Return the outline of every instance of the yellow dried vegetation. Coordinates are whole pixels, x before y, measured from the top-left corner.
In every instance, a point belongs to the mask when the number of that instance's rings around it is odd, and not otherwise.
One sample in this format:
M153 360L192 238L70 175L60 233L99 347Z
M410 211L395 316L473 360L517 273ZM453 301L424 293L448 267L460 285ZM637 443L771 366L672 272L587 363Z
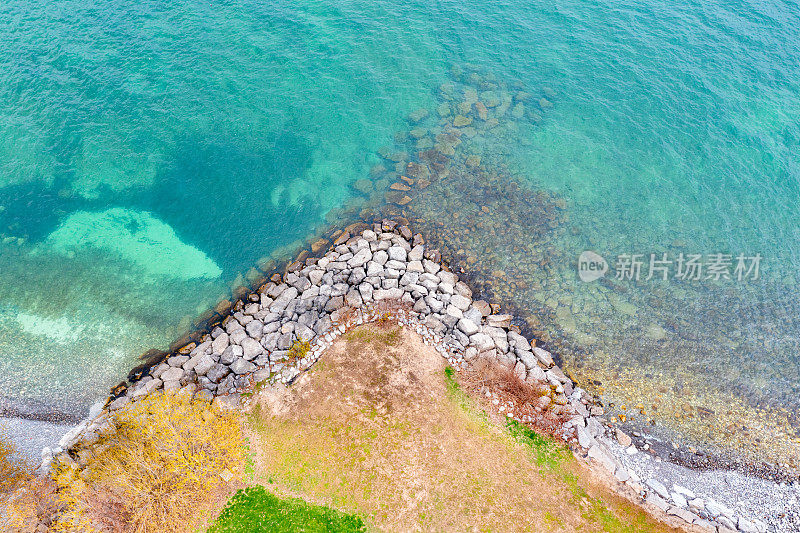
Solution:
M93 448L93 455L83 470L61 463L55 466L55 477L61 509L52 530L62 532L145 533L194 531L203 517L203 509L211 506L232 483L241 478L245 457L244 440L238 418L204 402L196 401L183 394L152 394L116 412L113 431L107 432Z
M19 485L29 479L32 469L18 453L4 429L0 426L0 493L10 493Z
M33 476L33 466L27 463L18 452L4 430L0 427L0 532L33 533L43 510L52 506L52 484L46 479L38 479Z

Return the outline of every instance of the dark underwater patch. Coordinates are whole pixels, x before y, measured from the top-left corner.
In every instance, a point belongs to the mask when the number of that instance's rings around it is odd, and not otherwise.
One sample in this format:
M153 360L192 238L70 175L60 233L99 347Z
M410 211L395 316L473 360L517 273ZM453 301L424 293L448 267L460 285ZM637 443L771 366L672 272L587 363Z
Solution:
M300 137L288 131L284 131L264 141L264 146L256 150L245 149L235 139L216 141L188 138L176 144L172 156L160 170L153 186L136 192L124 205L153 213L172 227L183 241L199 248L214 260L229 274L249 268L270 249L303 236L319 217L319 202L313 197L305 197L298 208L283 207L289 200L284 198L276 208L270 199L275 187L302 175L311 164L311 150Z
M35 242L44 238L58 226L62 217L73 211L85 208L90 202L73 195L67 180L58 180L49 185L44 179L37 179L32 181L0 187L0 235L23 238Z
M304 236L319 219L319 200L311 196L304 197L298 207L285 207L289 198L281 198L277 207L271 201L272 190L302 175L312 164L311 150L304 139L287 130L266 138L258 149L247 149L235 138L222 139L186 138L176 144L159 171L152 186L117 193L106 187L98 189L98 199L88 200L73 193L68 178L57 179L52 185L41 179L0 188L0 236L22 237L32 242L42 241L70 214L79 210L100 210L116 206L148 211L171 226L183 242L196 246L218 263L228 275L248 269L271 249Z

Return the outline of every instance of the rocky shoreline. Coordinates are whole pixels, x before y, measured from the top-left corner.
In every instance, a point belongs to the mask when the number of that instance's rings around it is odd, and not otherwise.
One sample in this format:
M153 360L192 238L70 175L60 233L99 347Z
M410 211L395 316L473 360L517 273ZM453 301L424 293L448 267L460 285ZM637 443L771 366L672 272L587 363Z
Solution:
M93 447L104 432L113 431L113 411L156 391L180 392L229 407L238 406L241 394L258 385L289 384L311 367L334 339L354 326L377 320L394 320L418 332L460 371L481 357L510 368L520 378L540 389L542 396L527 414L505 414L531 426L557 425L552 433L572 447L576 455L613 478L618 490L669 522L680 521L685 527L705 531L730 532L800 531L800 522L788 507L784 516L764 516L761 509L734 509L717 501L714 486L703 492L686 488L677 481L668 486L656 477L642 479L643 468L624 460L625 456L648 457L647 448L638 449L630 436L606 422L603 409L559 368L550 352L522 333L513 315L502 313L498 305L473 298L473 290L441 261L440 253L426 244L422 235L414 233L403 218L351 225L336 237L330 249L308 250L252 293L240 295L199 338L151 360L131 372L130 381L115 388L108 399L93 406L88 418L65 435L55 450L43 449L42 472L48 471L55 460L80 470L92 459ZM796 491L794 484L775 485L775 495L781 490Z

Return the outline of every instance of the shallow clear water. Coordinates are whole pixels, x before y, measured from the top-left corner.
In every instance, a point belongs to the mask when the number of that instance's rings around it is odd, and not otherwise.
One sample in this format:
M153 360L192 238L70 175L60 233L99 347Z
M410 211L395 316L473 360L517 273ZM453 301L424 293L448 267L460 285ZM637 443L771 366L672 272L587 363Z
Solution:
M565 199L565 217L547 241L548 268L521 265L525 231L481 240L480 260L527 280L506 296L561 348L567 367L584 380L601 380L609 401L631 401L624 369L688 389L685 402L709 409L710 398L732 398L752 407L769 398L786 405L799 391L796 267L800 265L800 190L800 10L792 3L690 2L677 7L647 0L622 3L575 1L488 4L468 1L438 3L214 2L200 6L151 1L129 6L72 1L43 4L12 0L0 8L0 393L5 404L23 410L79 412L123 376L137 354L151 347L164 347L259 260L305 237L359 195L351 186L381 160L376 152L409 127L405 116L421 107L436 115L440 83L468 81L470 68L507 86L524 85L543 120L521 123L464 144L488 162L506 166L531 188ZM763 257L761 282L711 284L632 282L581 284L575 276L577 255L588 248L612 261L621 253L760 253ZM715 440L708 430L692 433L697 417L683 423L666 416L696 440ZM791 434L790 416L776 421ZM537 108L544 94L554 107ZM468 74L453 74L453 63Z

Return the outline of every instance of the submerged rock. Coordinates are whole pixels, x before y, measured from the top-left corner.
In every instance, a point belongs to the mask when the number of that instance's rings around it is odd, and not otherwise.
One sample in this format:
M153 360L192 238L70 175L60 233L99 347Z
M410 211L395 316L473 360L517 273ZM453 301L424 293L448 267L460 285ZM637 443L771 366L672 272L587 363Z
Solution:
M452 122L455 127L462 127L470 125L473 121L471 117L469 117L462 115L457 115Z
M420 108L411 112L408 117L409 122L414 123L418 123L420 122L429 116L429 111L424 108Z

